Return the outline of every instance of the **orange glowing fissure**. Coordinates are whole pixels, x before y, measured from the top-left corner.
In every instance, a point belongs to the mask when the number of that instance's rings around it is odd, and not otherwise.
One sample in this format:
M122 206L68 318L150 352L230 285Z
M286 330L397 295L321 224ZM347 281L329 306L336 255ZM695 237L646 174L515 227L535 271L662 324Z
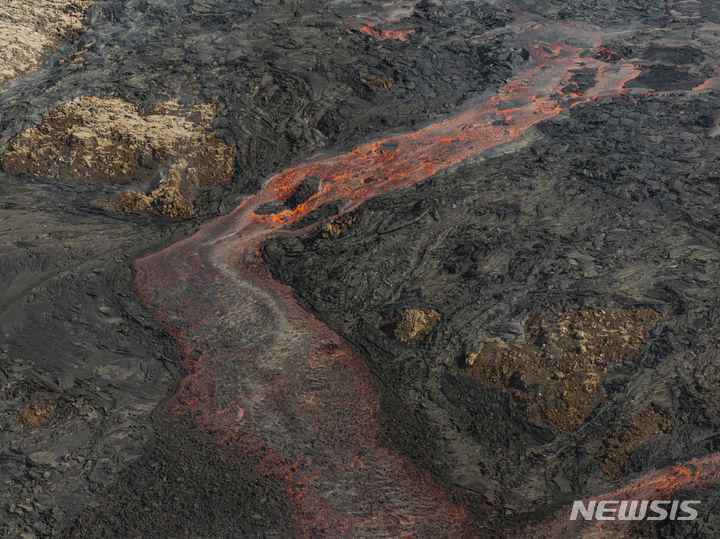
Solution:
M486 150L516 140L531 127L575 105L625 92L624 84L639 73L629 62L604 63L591 53L603 36L590 34L591 51L562 44L541 44L542 33L552 23L552 35L575 35L583 30L545 21L541 29L537 19L518 22L517 33L527 38L532 56L525 69L490 99L466 112L413 133L391 137L361 146L346 154L293 167L273 176L259 194L248 198L230 214L204 225L196 234L160 252L137 261L136 285L141 297L159 321L172 331L188 372L176 394L156 410L157 422L183 420L225 447L229 459L236 451L254 456L261 472L280 481L292 506L293 534L303 536L322 534L340 535L421 536L475 535L477 526L466 508L454 501L452 492L396 450L385 436L379 399L364 361L336 333L299 307L290 288L271 279L259 250L271 235L300 235L303 231L282 229L329 201L348 200L341 212L348 212L372 197L411 185ZM322 179L320 191L299 207L272 216L252 213L259 204L286 199L303 179L313 176ZM582 95L561 92L576 68L597 68L598 82Z
M406 41L408 35L414 32L415 30L411 28L407 29L393 30L378 30L373 27L365 25L359 28L359 32L365 35L369 35L378 39L383 40L392 39L400 41Z

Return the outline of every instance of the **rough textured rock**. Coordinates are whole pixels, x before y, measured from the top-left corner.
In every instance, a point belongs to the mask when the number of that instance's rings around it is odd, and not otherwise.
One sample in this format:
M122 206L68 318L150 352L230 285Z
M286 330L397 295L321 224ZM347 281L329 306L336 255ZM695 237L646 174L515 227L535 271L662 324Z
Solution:
M152 410L174 390L183 373L176 361L174 342L141 306L133 288L132 261L190 235L201 221L231 211L272 173L294 164L443 119L494 91L531 56L518 36L553 19L576 31L573 49L604 28L610 33L602 44L582 52L605 63L596 71L576 65L562 91L580 97L596 78L632 58L638 70L623 96L582 104L538 126L525 140L437 174L412 188L384 195L338 218L346 200L323 205L294 228L317 225L300 241L285 230L265 248L277 276L292 284L301 303L357 347L375 374L395 445L454 486L493 536L509 535L528 520L579 497L610 491L654 468L719 451L720 397L716 322L719 314L718 91L686 94L716 74L718 9L714 2L635 0L537 0L421 2L162 0L44 1L6 0L0 8L0 159L8 173L0 174L0 477L0 536L71 536L269 536L287 534L287 502L254 462L222 459L227 454L188 432L190 425L153 425ZM625 327L629 342L619 346L617 337L549 339L563 354L538 344L523 357L523 340L538 313L552 313L550 327L572 312L580 317L604 308L603 332ZM543 386L534 376L540 370L558 387L587 366L573 346L616 351L620 361L594 361L584 375L594 397L558 416L528 396ZM636 531L643 537L715 537L720 533L720 493L702 492L704 517L692 523L646 523ZM382 330L385 320L419 307L435 310L443 321L410 348ZM505 343L528 368L502 374L502 365L485 371L495 382L466 377L470 370L507 358L496 342ZM532 43L551 63L566 54L551 30ZM273 213L299 205L312 189L290 195ZM647 313L629 326L615 324L614 313ZM487 121L503 125L500 113Z
M475 42L472 35L503 26L510 18L501 8L466 2L454 24L468 31L450 31L447 20L455 8L418 4L410 24L417 30L404 42L378 39L347 29L360 22L340 19L331 4L314 0L298 6L278 3L174 0L106 1L89 9L88 31L45 63L43 69L0 92L0 150L29 127L37 127L47 115L84 95L126 100L143 115L163 103L181 96L192 104L207 103L216 107L215 134L226 144L238 150L233 181L220 191L201 192L200 207L205 215L225 214L237 204L240 195L256 189L268 174L317 153L351 147L380 133L409 129L450 112L462 102L503 79L515 63L494 58L493 44L500 41ZM360 80L373 75L394 77L394 86L377 91L368 88Z
M347 214L322 224L319 228L316 234L313 235L311 239L313 245L318 245L328 240L337 238L353 226L355 219L352 215Z
M56 407L55 399L50 394L42 393L38 393L31 396L25 406L20 412L17 417L17 421L25 428L34 428L45 424L51 421L55 415Z
M413 347L418 346L436 326L440 321L440 316L438 312L431 309L415 308L404 310L400 315L385 322L385 326L396 340L408 346Z
M98 493L107 487L130 462L143 454L153 435L151 413L170 391L180 371L173 363L173 344L138 304L132 286L131 260L173 238L173 233L152 216L117 216L97 209L92 202L111 195L112 186L57 179L42 181L0 173L0 196L5 225L0 233L0 272L3 277L0 298L0 440L3 457L0 461L0 536L18 537L23 533L47 536L60 531L73 517L97 501Z
M610 491L637 474L718 450L712 432L720 418L714 326L720 298L714 285L718 264L716 178L720 176L720 163L715 157L714 119L719 98L713 93L695 97L666 96L646 100L627 96L576 107L562 117L541 124L533 138L512 154L468 161L406 190L381 195L348 214L355 222L344 234L316 245L311 240L319 230L310 231L303 251L290 238L271 241L266 252L279 278L292 285L300 301L363 351L379 380L397 444L453 483L482 492L503 492L504 507L512 514L534 507L542 511L594 493ZM552 420L527 408L541 409L542 400L522 396L522 387L538 392L533 368L494 387L466 378L467 352L496 351L495 361L506 357L498 341L518 351L541 337L539 313L552 314L545 327L572 322L582 331L599 315L598 336L549 334L557 349L544 357L576 357L579 369L590 356L571 349L582 344L595 356L607 345L621 361L605 363L590 384L604 399L584 405L582 413ZM390 316L418 305L429 306L442 315L442 324L416 348L409 350L379 329ZM615 452L609 467L621 474L610 478L595 457L621 436L625 453ZM637 423L648 405L663 418L628 437L622 426ZM548 368L546 381L562 387L562 378Z
M283 536L288 524L284 517L287 503L280 492L260 476L254 474L252 462L228 461L222 450L193 433L187 433L182 425L167 429L161 428L158 437L147 453L131 464L116 483L109 485L109 494L103 504L91 504L90 510L80 516L58 536L63 538L132 537L164 536L181 538L214 537L232 538L254 536L259 528L268 536Z
M603 444L601 448L595 456L596 461L607 475L615 477L621 475L623 467L629 456L643 445L658 436L671 430L672 422L666 414L649 407L633 415L627 423L613 433Z
M167 179L163 180L160 184L146 194L138 191L125 191L117 194L109 199L97 202L99 206L108 209L121 212L138 214L143 213L151 213L168 217L190 218L196 211L192 203L182 192L188 190L195 192L194 186L187 187L185 180L188 174L187 165L170 165ZM185 190L181 187L186 184Z
M656 324L662 315L649 309L617 309L594 306L585 307L561 313L554 310L537 313L528 319L524 337L515 343L500 342L487 344L478 352L470 352L466 358L468 366L462 373L472 379L510 394L523 403L528 416L558 433L577 428L597 405L607 397L602 385L608 376L608 367L632 361L647 339L649 332Z
M346 22L325 2L240 2L225 0L135 0L101 2L80 15L81 2L4 2L0 14L20 25L40 17L38 32L67 6L68 21L52 48L34 46L51 42L17 27L3 34L24 48L1 47L0 106L0 150L4 168L16 172L0 174L3 249L0 258L0 341L1 441L0 536L54 535L84 511L83 522L72 533L94 535L94 530L141 535L163 533L169 525L193 535L235 536L268 533L269 521L283 528L283 504L264 514L273 486L267 478L248 475L244 464L221 467L203 451L192 450L180 459L173 453L178 443L153 446L152 411L181 378L172 342L141 307L133 289L130 262L190 234L200 220L230 211L271 172L322 151L335 151L398 129L406 130L447 113L474 94L501 81L512 68L511 62L494 61L491 47L435 23L444 7L422 6L412 18L417 31L403 43L347 30L356 20ZM227 496L195 496L184 482L162 489L164 514L146 512L152 484L165 480L153 470L169 470L181 460L179 472L192 468L193 485L207 479L216 471L236 474ZM463 25L482 31L502 26L510 19L497 7L476 6L465 14ZM38 427L24 428L17 417L45 417L27 406L38 393L47 393L56 404L54 418ZM360 78L392 75L392 88L368 88ZM153 214L185 216L196 210L194 221L170 221ZM198 522L193 503L215 517ZM124 215L103 210L104 206L149 215ZM202 174L183 172L183 158ZM115 494L112 513L101 508ZM429 61L440 53L445 62Z
M18 78L29 71L36 70L49 53L73 41L80 35L84 28L86 9L96 0L37 0L30 4L23 0L5 0L0 11L0 83Z
M121 99L108 99L89 96L67 104L46 115L38 127L28 129L13 139L0 157L0 167L7 172L23 173L43 177L66 178L126 185L142 184L156 177L163 167L173 166L180 158L185 162L187 191L203 187L227 183L233 176L236 151L215 137L210 124L217 113L212 105L181 106L177 101L165 102L141 115L133 105Z

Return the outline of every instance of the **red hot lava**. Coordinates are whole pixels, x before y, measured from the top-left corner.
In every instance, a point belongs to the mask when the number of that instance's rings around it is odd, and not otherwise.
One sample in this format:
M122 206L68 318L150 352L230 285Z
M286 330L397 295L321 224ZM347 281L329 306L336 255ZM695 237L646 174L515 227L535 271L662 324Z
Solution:
M348 212L373 196L410 185L488 149L516 140L532 126L576 104L622 93L625 82L639 74L631 63L620 61L610 64L592 56L602 36L557 24L526 19L518 23L517 32L536 41L528 47L533 57L524 71L497 94L463 114L421 130L363 145L347 154L290 168L274 176L259 194L249 198L233 212L204 226L195 235L136 263L138 292L160 321L173 331L189 374L182 382L179 391L156 412L157 419L181 418L237 451L253 454L264 471L281 482L292 504L295 535L346 534L447 536L477 533L467 509L454 503L450 493L393 448L385 436L378 397L365 364L340 337L297 305L291 289L271 279L258 250L269 235L297 235L303 231L281 230L326 203L342 199L350 201L341 212ZM297 208L272 215L257 215L252 211L263 203L287 199L305 177L321 177L321 190ZM577 67L597 69L597 84L583 94L563 95L562 90ZM589 43L587 49L543 40L542 35L577 35L584 32Z
M370 35L381 40L392 39L402 41L406 41L409 34L414 32L415 30L411 28L410 29L392 30L378 30L369 26L362 26L359 30L360 33L366 35Z

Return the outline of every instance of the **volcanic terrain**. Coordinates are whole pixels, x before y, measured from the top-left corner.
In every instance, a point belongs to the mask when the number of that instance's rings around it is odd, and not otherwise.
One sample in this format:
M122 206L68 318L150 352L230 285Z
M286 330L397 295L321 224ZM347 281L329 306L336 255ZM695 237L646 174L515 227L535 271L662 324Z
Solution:
M479 0L363 2L340 0L61 0L26 3L11 0L0 8L0 265L0 534L9 537L714 537L720 534L720 351L717 334L720 317L720 7L710 0ZM570 521L573 500L692 499L701 501L695 521Z

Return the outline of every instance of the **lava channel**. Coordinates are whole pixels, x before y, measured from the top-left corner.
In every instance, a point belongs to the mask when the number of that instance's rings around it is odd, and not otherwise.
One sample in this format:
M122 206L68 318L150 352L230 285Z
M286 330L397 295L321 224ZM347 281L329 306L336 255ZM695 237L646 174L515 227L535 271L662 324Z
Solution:
M523 71L491 98L458 116L415 132L368 143L346 154L293 167L273 176L260 193L247 199L230 214L206 224L196 234L160 252L137 261L136 285L141 297L159 321L173 332L188 372L177 393L155 411L157 422L183 420L229 449L254 455L261 470L281 483L292 505L293 535L452 536L478 535L478 529L467 508L454 502L452 493L394 448L385 434L378 396L365 363L338 335L297 305L290 288L272 280L259 251L271 235L300 235L306 229L290 230L286 227L328 202L349 201L340 212L349 212L371 197L412 184L486 150L515 140L533 126L577 104L625 93L624 84L640 73L630 61L604 62L592 52L601 45L603 35L530 17L517 21L514 31L526 41L531 57ZM276 214L260 215L253 212L261 204L282 201L307 177L321 178L321 189L304 203ZM564 92L575 69L596 70L596 85L583 92ZM588 46L566 45L561 36L576 38L582 32Z

